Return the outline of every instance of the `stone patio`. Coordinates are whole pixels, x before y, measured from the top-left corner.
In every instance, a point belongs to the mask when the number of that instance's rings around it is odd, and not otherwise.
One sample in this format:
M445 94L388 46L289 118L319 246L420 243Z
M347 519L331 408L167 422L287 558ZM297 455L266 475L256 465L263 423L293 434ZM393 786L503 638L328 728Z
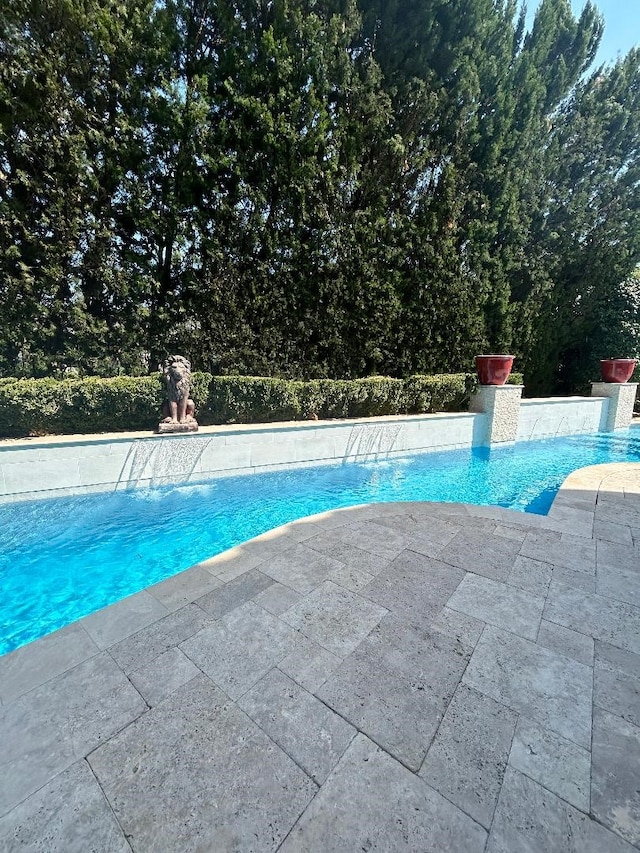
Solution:
M546 518L493 507L425 503L372 505L328 513L279 528L0 658L0 849L69 853L163 853L412 851L422 853L628 853L640 849L640 465L624 464L586 468L569 476Z

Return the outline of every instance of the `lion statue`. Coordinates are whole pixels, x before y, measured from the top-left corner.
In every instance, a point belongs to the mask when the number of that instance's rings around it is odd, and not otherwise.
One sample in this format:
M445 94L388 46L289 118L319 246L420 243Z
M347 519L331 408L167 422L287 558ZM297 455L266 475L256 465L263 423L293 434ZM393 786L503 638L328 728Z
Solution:
M164 377L168 393L168 401L163 406L163 412L164 418L162 423L188 423L194 421L195 406L193 400L189 398L189 391L191 372L191 365L188 359L180 355L170 355L160 367Z

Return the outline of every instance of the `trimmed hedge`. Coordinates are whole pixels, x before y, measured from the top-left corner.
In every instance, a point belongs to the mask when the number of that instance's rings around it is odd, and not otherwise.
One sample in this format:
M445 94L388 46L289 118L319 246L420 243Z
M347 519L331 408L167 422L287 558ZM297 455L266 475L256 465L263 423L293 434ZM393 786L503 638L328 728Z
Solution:
M191 391L199 424L258 423L315 418L345 418L464 410L476 382L474 374L415 375L403 380L386 377L372 377L354 380L323 380L303 381L241 376L212 377L209 373L192 373ZM131 377L64 379L0 379L0 437L57 434L91 433L154 429L157 425L165 390L159 375L143 377ZM522 375L513 373L509 382L522 383Z

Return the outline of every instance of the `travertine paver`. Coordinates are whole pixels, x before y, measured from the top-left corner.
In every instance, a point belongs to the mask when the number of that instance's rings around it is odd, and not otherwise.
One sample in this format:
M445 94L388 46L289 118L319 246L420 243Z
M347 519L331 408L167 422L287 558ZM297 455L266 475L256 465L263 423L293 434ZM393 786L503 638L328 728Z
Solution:
M580 632L587 633L596 638L640 654L640 608L613 599L570 587L552 580L543 616L548 620Z
M221 587L201 596L197 600L198 605L214 619L218 619L235 608L266 590L274 583L273 579L257 569L253 569L232 580Z
M521 543L504 537L488 536L479 531L466 529L469 524L465 523L464 528L439 552L439 559L453 566L496 580L505 580L513 568L517 556L521 547Z
M196 634L205 627L212 623L212 618L196 604L192 603L174 612L149 626L144 627L136 633L109 648L109 654L126 674L141 669L151 663L162 654L176 647L178 643Z
M518 714L486 696L461 684L456 691L418 775L486 828L490 827L508 758Z
M594 704L629 721L635 725L640 727L640 656L602 643L598 642L594 674Z
M329 581L327 581L283 614L282 618L286 623L316 642L332 653L343 656L351 653L387 613L387 610Z
M271 585L253 597L253 601L274 615L279 615L294 604L301 598L301 594L282 584L276 582Z
M640 850L640 607L636 606L640 563L640 494L640 466L623 463L586 468L568 478L548 519L493 507L419 503L373 505L327 513L277 529L0 659L0 849L69 853L212 851L227 852L434 851L452 853L627 853Z
M594 657L594 638L542 619L537 639L538 644L550 650L571 658L588 666L592 666Z
M297 639L294 650L279 662L278 668L306 690L313 692L323 684L332 672L336 670L342 662L342 658L328 651L317 643L301 634Z
M544 598L487 578L467 573L447 603L450 609L456 610L495 626L505 628L513 633L532 640L536 639L544 605Z
M39 642L39 655L32 654L32 645L23 646L8 654L0 656L0 703L7 703L78 664L100 651L81 625L76 622L42 638Z
M189 659L206 674L233 699L238 698L284 657L294 644L295 631L279 619L252 602L246 602L182 643L180 647Z
M429 853L441 853L445 851L464 851L468 853L483 853L486 837L486 831L434 790L363 736L359 734L282 846L281 853L343 853L347 851L399 851Z
M474 618L444 606L430 625L432 629L455 639L460 643L462 648L470 653L475 647L481 635L485 622Z
M204 568L196 566L188 570L180 573L148 588L148 592L162 604L169 611L176 610L212 591L222 586L222 582Z
M600 708L595 708L593 722L592 766L592 788L591 805L594 816L621 836L636 846L640 846L640 792L638 783L640 763L640 728Z
M146 591L142 591L106 608L100 610L82 619L80 623L100 649L104 649L116 642L131 635L142 627L153 623L168 613L168 609L155 598Z
M606 853L633 853L633 848L621 838L515 769L508 768L505 777L485 853Z
M549 564L526 557L522 556L517 556L514 566L507 578L506 583L538 596L546 596L552 578L553 568Z
M508 632L487 625L464 675L463 682L582 746L588 747L591 739L592 670L588 667Z
M307 546L338 561L344 567L348 567L357 571L362 571L375 576L389 564L391 558L379 556L363 549L344 542L338 538L338 531L330 529L306 541Z
M227 850L265 853L276 849L318 789L312 780L205 676L201 675L188 684L184 691L169 698L90 755L89 762L134 850L149 853L183 850Z
M590 777L591 757L588 750L538 725L522 715L518 723L509 758L509 764L569 803L585 812L589 812L590 792Z
M147 703L151 706L155 705L200 673L198 669L184 654L180 649L174 647L163 653L149 663L136 670L129 673L129 679Z
M273 669L239 700L238 705L318 784L322 784L356 734L355 729L316 698L277 669Z
M335 571L342 568L342 564L333 558L311 549L306 543L297 545L280 555L270 558L262 567L262 571L271 578L302 594L306 594L317 587Z
M147 710L144 701L106 652L101 653L57 676L41 686L0 708L0 726L2 746L0 784L0 815L19 803L23 798L35 791L100 743Z
M29 851L33 853L67 853L71 851L107 851L111 853L130 853L131 849L98 783L84 759L81 759L19 805L8 815L0 819L0 840L5 839L10 843L2 849Z
M593 574L595 569L595 545L593 541L571 536L554 542L542 537L540 533L530 532L526 536L520 551L520 555L558 566L586 573Z
M436 618L439 612L464 577L463 571L436 560L412 551L404 551L369 584L360 590L361 595L399 615L409 624L419 627L429 623L429 616Z
M388 618L331 674L317 692L318 697L411 769L418 770L466 665L468 657L454 639L437 633L421 635L393 617Z
M597 571L596 590L597 594L609 597L640 607L640 558L637 565L628 569L621 568L614 569L606 565L599 566Z

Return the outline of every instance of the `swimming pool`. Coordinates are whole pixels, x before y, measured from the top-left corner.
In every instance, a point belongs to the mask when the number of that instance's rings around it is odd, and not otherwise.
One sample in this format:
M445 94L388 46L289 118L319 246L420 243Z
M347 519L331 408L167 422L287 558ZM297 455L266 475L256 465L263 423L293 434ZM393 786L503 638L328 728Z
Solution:
M222 479L201 484L115 492L0 505L0 655L276 526L326 510L371 502L427 500L491 504L545 515L564 477L577 468L605 462L640 461L640 427L616 432L520 443L508 447L440 452L387 461L341 464Z

